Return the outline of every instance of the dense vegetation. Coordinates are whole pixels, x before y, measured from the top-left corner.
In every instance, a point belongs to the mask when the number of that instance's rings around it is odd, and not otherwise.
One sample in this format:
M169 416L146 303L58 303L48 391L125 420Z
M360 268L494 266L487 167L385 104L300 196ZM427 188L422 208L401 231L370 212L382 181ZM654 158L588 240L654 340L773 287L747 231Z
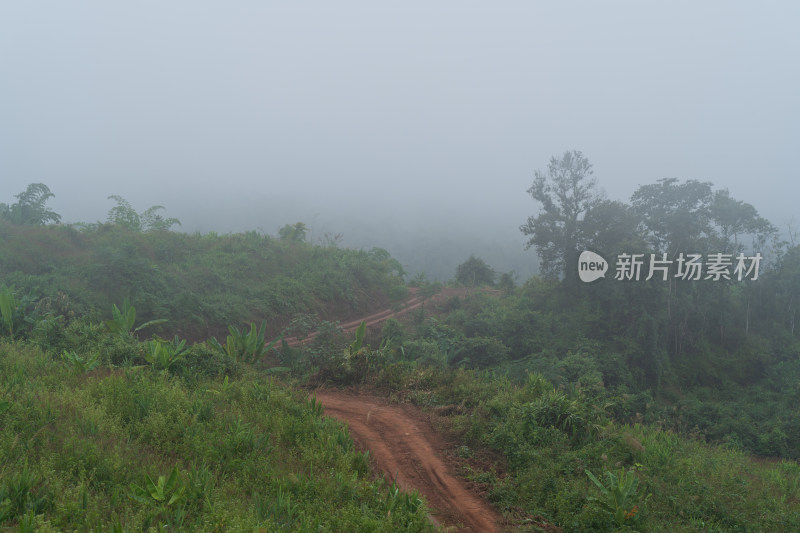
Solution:
M22 531L110 530L115 531L171 530L204 531L268 531L291 530L337 531L429 530L425 508L418 496L401 493L382 480L371 479L368 456L357 451L342 424L323 416L320 405L262 373L196 346L187 352L184 365L160 371L158 365L112 365L106 354L139 358L146 348L129 336L116 337L87 325L69 332L75 351L60 353L22 342L0 342L0 515L0 528L17 526ZM90 362L99 353L100 361Z
M706 183L669 179L637 189L629 204L607 201L595 192L589 164L578 151L553 160L547 174L539 173L529 193L544 207L521 228L539 253L544 273L516 289L506 276L502 294L474 292L468 299L451 299L436 315L418 313L411 324L386 323L378 351L365 356L364 372L355 373L344 363L324 370L329 382L364 382L389 389L391 395L448 413L443 424L456 431L467 447L460 450L466 458L482 450L500 451L506 468L481 469L479 460L472 478L487 483L494 500L523 523L539 513L570 531L610 530L622 526L643 530L788 531L800 529L798 501L800 346L795 327L800 290L800 247L777 239L777 230L749 205ZM600 251L608 259L625 253L643 256L641 276L627 276L613 265L606 279L590 284L577 281L578 257L581 249ZM649 277L649 265L686 255L712 262L717 253L728 263L725 276L706 269L698 277L681 275L679 261ZM456 281L464 285L494 285L494 272L473 256L457 269ZM761 255L760 271L737 276L735 258Z
M492 501L519 529L536 531L543 520L569 531L800 531L800 345L794 327L800 287L800 247L774 240L774 228L749 207L704 183L667 180L638 189L629 205L595 197L586 162L575 153L552 162L549 175L539 174L530 193L546 207L522 228L541 255L544 274L516 287L510 273L499 277L485 261L472 256L456 270L454 283L470 287L467 297L434 300L375 331L345 337L336 321L396 303L406 292L400 267L384 250L358 251L306 244L303 223L284 226L279 234L191 235L169 231L178 221L161 217L159 205L137 214L121 197L105 223L62 227L45 205L50 190L36 183L12 205L0 204L0 439L0 527L28 530L177 528L198 529L430 530L423 501L368 476L368 457L358 453L340 425L322 417L319 406L290 385L321 384L370 386L425 408L461 442L455 450L466 476L486 488ZM581 284L574 275L579 249L595 250L609 259L617 254L741 253L746 235L765 256L758 280L612 280ZM318 331L314 341L299 347L264 343L282 334L299 336ZM419 276L412 282L429 301L441 286Z
M714 438L687 422L691 405L697 409L699 400L670 404L652 391L633 392L618 381L627 371L612 355L603 355L601 345L579 338L585 349L576 353L566 348L576 322L542 311L558 302L558 284L531 282L505 296L493 291L426 304L424 311L412 312L402 321L391 319L377 332L368 333L365 346L356 352L341 348L347 341L332 324L318 324L321 334L301 349L284 349L281 356L296 372L313 382L374 388L400 402L412 402L426 409L461 443L451 452L462 460L462 474L484 488L491 499L520 530L540 531L542 519L569 531L689 531L793 531L800 528L800 468L795 460L755 460L739 442L708 443ZM520 322L507 320L510 314L535 301L540 309L528 309L527 317L540 316L533 324L543 345L561 331L563 342L521 359L512 358L513 349L495 337L520 329ZM775 432L776 418L767 418L746 433ZM737 393L758 395L758 389L739 388ZM618 376L617 384L603 383L606 376ZM779 405L756 406L766 414ZM707 421L719 415L706 412Z
M142 231L124 224L110 222L81 227L61 226L23 226L0 221L0 270L3 284L15 286L20 295L33 295L41 311L64 317L84 316L95 321L101 320L113 304L129 298L143 321L165 318L169 321L155 330L196 340L221 335L229 325L267 320L271 334L277 334L290 318L296 313L314 313L324 317L346 318L388 305L406 292L397 274L403 270L384 250L376 249L369 252L314 246L298 240L283 240L254 232L228 235L179 233L162 230Z

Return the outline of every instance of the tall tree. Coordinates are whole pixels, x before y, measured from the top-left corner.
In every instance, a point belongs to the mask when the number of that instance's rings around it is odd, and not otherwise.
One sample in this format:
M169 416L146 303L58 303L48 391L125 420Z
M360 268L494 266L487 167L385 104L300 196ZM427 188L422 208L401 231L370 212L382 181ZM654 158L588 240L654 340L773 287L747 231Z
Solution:
M28 185L27 190L14 196L19 200L13 205L0 204L0 217L14 224L32 226L40 226L50 223L59 223L61 219L60 215L46 207L47 200L55 196L47 186L41 183L33 183Z
M736 200L731 197L727 189L715 191L710 207L711 217L716 229L720 247L719 251L731 253L741 251L744 244L739 241L740 237L748 235L753 238L753 248L759 249L763 247L768 237L777 233L777 229L767 220L760 216L754 206L748 203Z
M622 252L640 251L646 248L644 229L641 218L630 206L620 201L604 200L599 200L585 214L582 223L582 241L578 245L583 248L594 251L609 259Z
M778 231L769 221L760 216L753 205L733 199L727 189L712 191L712 183L689 180L682 183L673 178L660 180L656 183L639 187L631 197L633 211L642 217L651 245L657 250L673 255L683 252L708 252L731 253L742 251L743 247L740 238L746 236L752 236L756 248L763 247L767 239Z
M649 232L650 243L656 250L673 255L683 251L699 252L706 250L708 237L712 236L711 209L713 195L710 182L700 182L696 180L688 180L683 183L674 178L659 179L655 184L641 186L633 193L631 200L634 211L641 216Z
M520 226L520 231L529 238L525 248L535 247L540 263L540 270L545 277L557 278L563 275L570 286L577 282L577 261L580 251L579 247L584 239L582 224L583 216L601 199L596 190L596 181L592 176L592 165L580 151L574 150L564 152L561 158L552 157L546 174L536 170L533 184L527 191L533 199L543 204L537 217L529 217L526 224Z
M759 251L776 228L759 216L755 208L749 204L733 199L727 190L712 191L713 183L693 180L661 179L657 183L639 187L631 197L633 210L642 217L651 246L674 261L681 253L699 254L702 261L702 254L727 254L728 261L735 262L734 254L745 251L740 238L746 235L754 236L754 251ZM689 283L670 275L667 280L664 307L667 326L665 344L671 347L675 357L701 349L702 342L710 340L731 345L740 341L740 335L749 333L752 288L746 286L731 290L733 280L727 277L710 278L704 269L700 283ZM739 303L744 316L740 317L735 314Z
M468 259L457 267L456 272L456 280L463 285L475 287L482 285L494 285L496 274L494 270L486 263L481 259L471 255Z

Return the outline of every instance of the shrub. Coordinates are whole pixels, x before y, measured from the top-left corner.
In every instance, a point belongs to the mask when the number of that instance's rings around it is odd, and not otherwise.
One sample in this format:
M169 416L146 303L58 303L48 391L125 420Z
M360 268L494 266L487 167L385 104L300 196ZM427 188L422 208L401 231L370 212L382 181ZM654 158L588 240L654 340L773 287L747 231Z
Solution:
M464 365L470 368L485 368L501 364L507 360L509 356L509 348L497 339L485 337L472 337L462 339L457 342L453 359L456 365Z

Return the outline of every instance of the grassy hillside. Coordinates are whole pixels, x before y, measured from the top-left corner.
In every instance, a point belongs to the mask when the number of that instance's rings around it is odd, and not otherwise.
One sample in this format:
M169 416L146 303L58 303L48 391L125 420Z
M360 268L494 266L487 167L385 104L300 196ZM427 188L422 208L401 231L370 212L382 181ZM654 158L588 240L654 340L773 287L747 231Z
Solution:
M77 228L55 226L25 227L0 222L0 496L0 529L25 531L104 530L278 531L283 530L347 531L431 530L424 501L371 476L368 455L358 452L341 424L322 416L321 406L270 377L270 368L251 365L265 351L248 340L246 328L239 328L227 343L228 326L267 320L259 335L275 335L298 314L306 319L343 318L383 307L406 293L396 263L382 249L366 252L314 246L252 233L225 236L135 231L111 224ZM186 344L185 338L206 340L217 334L222 342ZM153 319L166 319L139 332L140 341L134 331Z
M221 531L431 531L423 502L415 494L405 494L370 476L368 455L356 451L344 427L332 419L322 417L320 405L253 369L232 363L217 369L205 365L205 375L188 378L149 367L113 367L103 364L95 369L63 360L58 354L29 343L0 341L0 492L0 529L7 531L144 531L148 530ZM87 342L78 354L79 360L101 346ZM120 341L136 347L135 340ZM196 353L186 356L196 362Z
M153 331L199 340L224 333L228 325L241 325L253 321L267 320L270 333L276 334L296 313L316 314L323 318L343 319L388 305L391 299L402 297L405 290L399 277L400 266L381 249L369 252L314 246L301 242L290 242L253 232L220 236L215 234L194 235L165 231L141 232L110 224L93 225L82 229L59 226L29 227L0 222L0 283L16 286L18 294L29 294L37 301L43 298L42 309L67 318L81 316L97 321L108 318L112 304L121 304L124 298L129 298L141 321L164 318L170 322Z
M0 423L4 429L0 438L0 527L12 530L125 529L386 531L430 529L423 501L370 478L367 457L356 452L346 432L292 386L309 384L366 385L425 408L459 442L452 452L462 463L462 474L484 489L491 500L519 530L540 531L544 521L564 531L800 531L800 429L797 410L798 345L790 322L780 312L797 284L798 248L788 250L758 285L708 284L674 292L656 284L600 285L578 296L557 282L533 279L522 285L426 305L367 334L364 344L342 336L335 321L388 306L405 292L396 263L382 249L365 252L318 246L251 233L224 236L132 231L113 225L26 228L1 224L0 349ZM309 345L278 348L264 361L263 342L248 340L248 331L231 330L227 342L197 342L228 333L227 326L267 319L268 338L290 323L297 332L320 331ZM673 319L705 316L683 327L679 353L669 341ZM168 321L146 328L134 336L135 328L158 317ZM135 308L121 306L112 320L111 306L129 298ZM419 291L429 297L437 287L425 284ZM736 327L746 317L747 329Z
M588 343L580 334L578 315L547 315L544 310L557 299L552 286L534 283L505 296L477 291L465 299L445 301L409 316L405 322L388 321L379 336L375 331L367 339L378 350L367 350L358 357L331 356L324 372L312 376L333 384L357 384L374 388L399 402L411 402L428 410L434 420L458 442L451 453L462 462L461 473L484 490L490 499L521 531L541 531L543 520L569 532L614 531L698 531L719 532L800 530L800 467L794 459L758 458L747 452L746 445L798 445L793 433L797 406L789 401L795 390L775 393L780 401L763 394L765 385L730 386L721 397L700 400L700 389L687 389L685 400L671 404L655 390L632 391L622 382L635 383L626 373L632 371L606 346ZM713 405L722 405L726 397L742 419L725 440L717 438L694 423L732 424L734 414L714 412ZM514 359L509 345L524 338L541 349L530 356ZM325 348L322 340L302 349L310 356ZM525 323L538 330L538 334L525 329ZM518 307L531 306L525 315Z
M800 530L800 468L795 461L760 461L732 448L707 444L697 437L684 436L652 424L626 424L613 420L614 403L595 393L556 388L540 374L531 373L519 384L490 373L471 370L447 370L401 362L383 368L371 381L402 401L410 401L427 409L442 428L450 432L459 443L451 452L462 461L461 473L482 488L494 504L522 531L554 531L536 525L544 520L566 532L629 531L652 532L771 532Z

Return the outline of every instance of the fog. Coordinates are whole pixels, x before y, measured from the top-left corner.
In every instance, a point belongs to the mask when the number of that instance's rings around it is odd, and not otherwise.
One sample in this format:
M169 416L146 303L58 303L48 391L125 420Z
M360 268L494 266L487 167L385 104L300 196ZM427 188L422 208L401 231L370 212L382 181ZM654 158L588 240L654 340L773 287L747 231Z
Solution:
M518 228L538 207L526 193L536 169L545 169L551 156L578 149L594 164L595 176L609 198L627 200L636 187L666 177L710 181L748 203L782 229L792 219L798 194L796 153L800 145L799 4L787 2L406 2L390 5L374 2L49 2L3 2L0 11L0 201L7 202L32 182L45 182L56 196L49 205L67 222L105 220L116 193L141 211L157 203L183 222L182 231L263 231L274 235L282 224L303 221L312 228L312 239L341 232L344 246L386 248L413 270L422 267L414 253L455 255L429 271L440 279L473 252L500 271L515 270L523 279L535 271L535 257Z

